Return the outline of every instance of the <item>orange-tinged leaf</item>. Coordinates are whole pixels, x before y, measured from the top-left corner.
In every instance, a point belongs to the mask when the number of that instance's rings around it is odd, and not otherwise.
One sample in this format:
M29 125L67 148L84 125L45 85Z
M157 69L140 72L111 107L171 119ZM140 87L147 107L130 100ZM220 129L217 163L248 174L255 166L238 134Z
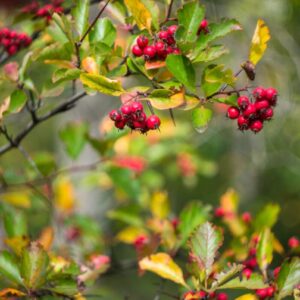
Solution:
M222 195L220 200L220 204L226 214L234 214L237 212L239 201L239 196L236 191L232 189L228 189L225 194Z
M49 59L44 61L45 64L52 64L57 66L61 68L73 69L74 68L74 64L72 62L64 60L59 60Z
M137 237L138 237L142 235L146 235L147 237L147 233L143 228L139 227L132 226L128 226L122 230L116 235L116 239L121 242L129 244L133 244Z
M95 59L94 58L89 56L89 57L84 58L82 61L82 68L88 73L93 74L97 74L99 73L98 66Z
M160 219L163 219L167 217L170 212L170 205L168 195L166 192L162 191L156 191L152 196L150 205L151 207L150 208L153 215L154 216Z
M2 121L4 113L9 109L10 103L10 97L7 97L7 99L6 97L0 105L0 122Z
M17 237L7 238L4 240L5 244L13 250L17 255L21 255L24 248L28 246L30 242L29 238L24 236L15 236Z
M166 65L165 61L161 61L159 60L157 61L152 61L154 62L148 61L146 61L145 66L146 70L149 70L161 68L166 66Z
M0 291L0 297L5 297L1 299L6 299L7 296L14 296L21 297L26 296L26 294L19 290L12 288L6 288Z
M75 196L73 184L71 183L70 179L66 177L63 177L58 179L58 181L55 186L55 204L58 210L59 210L63 213L67 214L72 212L74 208L75 204Z
M14 206L25 208L29 208L31 205L30 197L28 191L23 191L25 190L18 192L11 192L1 195L0 199Z
M183 277L183 273L181 269L173 260L169 254L163 253L158 253L148 256L150 257L146 257L139 261L139 267L143 270L153 272L160 276L161 277L182 285L188 288L188 286L185 281Z
M199 99L193 96L185 95L185 102L180 108L180 109L185 110L190 110L198 106L200 102L200 100Z
M253 294L249 294L251 293L247 294L246 294L235 299L236 300L257 300L258 298Z
M46 227L42 232L38 240L38 241L43 247L46 251L50 250L51 247L53 242L54 236L54 232L53 228L49 226L50 227Z
M270 39L271 38L269 29L263 20L259 19L257 23L255 31L252 40L249 56L249 61L250 61L255 65L259 62L267 48L267 43Z

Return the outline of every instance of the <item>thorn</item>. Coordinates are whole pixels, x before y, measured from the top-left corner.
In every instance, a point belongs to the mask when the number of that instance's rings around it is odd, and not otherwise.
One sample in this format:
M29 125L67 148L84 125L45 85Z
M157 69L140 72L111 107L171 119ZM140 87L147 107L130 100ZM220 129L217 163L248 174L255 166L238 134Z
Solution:
M169 112L174 125L176 128L176 124L174 116L173 111L172 109L169 109Z

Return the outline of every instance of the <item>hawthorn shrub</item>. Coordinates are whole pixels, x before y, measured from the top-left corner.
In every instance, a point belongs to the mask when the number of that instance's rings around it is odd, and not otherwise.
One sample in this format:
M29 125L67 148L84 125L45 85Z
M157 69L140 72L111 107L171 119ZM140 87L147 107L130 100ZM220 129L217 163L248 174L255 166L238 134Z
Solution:
M197 183L197 175L211 176L217 169L215 162L200 158L189 134L189 125L177 127L174 112L182 110L198 132L203 133L213 117L213 105L221 103L226 109L228 118L236 121L238 130L259 133L274 116L276 104L280 101L276 87L262 87L255 83L256 66L263 56L270 38L269 29L263 20L258 20L249 49L248 57L236 73L219 62L228 50L222 43L222 37L242 31L242 25L236 19L222 19L217 23L211 22L204 6L197 1L153 1L149 0L99 1L78 0L74 2L55 0L45 4L35 1L19 9L11 21L0 29L0 43L1 47L0 108L1 156L14 149L26 158L29 167L21 171L1 169L1 211L3 223L3 249L0 254L1 299L85 299L102 295L90 296L89 291L98 278L134 268L139 275L151 272L162 278L156 295L146 295L144 299L157 299L161 297L186 300L214 299L221 300L236 296L238 300L300 298L300 241L295 235L289 238L287 246L280 243L273 230L281 208L272 202L263 207L256 216L239 208L239 194L230 188L221 198L217 208L197 201L190 201L179 215L172 211L171 198L165 190L163 175L154 169L165 163L172 174L188 185ZM33 155L27 152L21 142L40 124L72 109L87 96L98 93L116 97L115 107L100 124L101 137L94 136L87 122L79 121L68 122L59 132L59 137L70 159L77 159L87 143L95 150L99 158L95 163L61 168L53 155L41 151ZM95 219L82 214L76 208L75 187L78 183L113 191L116 201L106 213L112 229L106 232ZM131 250L131 261L116 259L113 250L118 243ZM24 114L30 119L27 125L12 133L7 121L23 118ZM69 173L88 172L82 183L71 180ZM163 289L166 279L175 284L171 294Z

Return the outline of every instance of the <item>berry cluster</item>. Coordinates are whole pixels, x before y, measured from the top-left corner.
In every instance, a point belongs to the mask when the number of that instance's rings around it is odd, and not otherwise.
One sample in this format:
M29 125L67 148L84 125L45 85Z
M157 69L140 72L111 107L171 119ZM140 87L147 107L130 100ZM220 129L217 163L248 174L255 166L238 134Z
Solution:
M136 41L136 43L132 48L132 54L137 57L143 56L145 60L154 60L156 59L161 60L165 60L168 54L180 54L180 50L176 46L176 42L174 36L177 29L177 25L172 25L160 31L154 38L152 44L149 44L149 39L145 36L139 36Z
M23 7L21 11L28 14L33 14L35 17L44 18L49 22L52 18L52 14L55 13L62 13L64 10L62 6L61 5L63 2L63 0L52 0L51 4L46 4L42 6L37 2L32 2L24 7Z
M161 122L158 116L154 115L149 116L149 117L145 114L143 106L141 102L135 101L130 104L126 104L122 106L119 110L112 110L109 115L111 119L115 122L115 127L122 130L126 125L133 130L137 130L142 133L146 133L150 130L154 130L159 128Z
M218 294L214 292L208 293L204 291L189 291L185 293L182 298L184 300L205 300L209 299L214 300L228 300L228 297L226 293L218 293Z
M277 91L273 88L269 88L265 89L261 87L258 87L253 90L252 94L254 101L253 101L246 96L240 96L237 101L238 107L234 106L229 107L227 113L228 118L233 119L237 119L238 128L242 131L249 129L255 133L257 133L263 129L263 123L272 119L274 112L272 107L276 106L277 100Z
M0 46L2 46L5 50L9 56L11 56L15 54L22 48L24 48L30 45L32 41L31 37L29 36L25 33L19 33L13 30L11 30L7 28L3 28L1 29L0 30Z
M272 286L270 286L266 288L256 290L256 294L260 300L269 299L273 299L273 297L275 293L276 290L274 286L270 285Z

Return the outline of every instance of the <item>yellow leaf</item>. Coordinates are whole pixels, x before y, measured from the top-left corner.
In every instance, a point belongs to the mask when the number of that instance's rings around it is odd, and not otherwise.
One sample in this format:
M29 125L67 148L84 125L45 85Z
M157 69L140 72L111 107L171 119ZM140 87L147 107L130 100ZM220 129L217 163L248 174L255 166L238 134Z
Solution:
M138 237L142 235L147 235L147 233L143 228L139 227L132 226L128 226L122 230L116 235L116 239L121 242L129 244L132 244L136 239Z
M75 200L74 189L70 179L66 178L67 177L63 177L58 179L58 181L55 186L55 204L58 209L62 212L67 214L72 212L74 208L75 204Z
M26 296L26 294L19 290L12 288L6 288L0 291L0 295L1 299L6 299L7 296L16 296L21 297ZM3 297L5 298L2 298Z
M221 206L226 214L233 214L237 212L239 201L239 196L236 191L232 189L228 189L221 197L220 202Z
M152 19L151 14L144 4L143 5L142 1L136 0L124 0L126 6L132 15L136 22L139 29L148 29L151 33L151 27Z
M151 199L151 201L150 208L153 215L154 216L160 219L163 219L167 217L170 211L170 205L168 196L166 192L160 191L158 191L154 193Z
M0 105L0 122L2 121L4 113L8 110L10 103L10 97L8 97L3 100L3 101Z
M15 236L17 237L7 238L4 240L5 244L11 248L16 254L20 256L22 253L23 249L29 245L30 241L28 237L22 236Z
M82 66L84 70L88 73L93 74L97 74L99 73L98 68L96 61L93 57L87 57L82 60Z
M159 60L157 61L146 61L145 66L146 70L158 69L166 66L166 65L165 61L161 61Z
M150 255L150 257L146 257L139 261L139 265L140 269L147 271L153 272L160 276L161 277L182 285L188 288L189 288L185 281L183 277L183 273L181 269L173 260L168 254L164 253L158 253L156 254Z
M267 48L267 43L270 39L271 38L269 29L263 20L259 19L253 36L250 51L249 57L249 61L250 61L255 65L257 64L264 54L264 53Z
M45 60L44 63L47 64L52 64L56 65L56 66L61 68L72 69L74 68L74 64L72 62L64 60L58 60L53 59L49 60Z
M50 227L46 227L42 232L38 240L38 241L43 247L46 251L50 250L51 247L53 242L54 236L54 232L53 228L49 226Z
M273 245L274 249L277 253L282 254L283 254L285 250L284 249L282 245L279 240L275 237L274 236Z
M257 300L258 298L253 294L246 294L237 298L234 299L236 300Z
M79 294L74 295L74 299L77 300L85 300L88 298L85 298L81 293L77 293Z
M50 264L53 269L54 272L57 273L61 273L63 269L64 269L70 266L70 261L61 256L51 256L50 260Z
M0 198L4 201L14 206L25 208L29 208L31 205L30 197L28 191L23 191L25 190L18 192L11 192L3 194Z

